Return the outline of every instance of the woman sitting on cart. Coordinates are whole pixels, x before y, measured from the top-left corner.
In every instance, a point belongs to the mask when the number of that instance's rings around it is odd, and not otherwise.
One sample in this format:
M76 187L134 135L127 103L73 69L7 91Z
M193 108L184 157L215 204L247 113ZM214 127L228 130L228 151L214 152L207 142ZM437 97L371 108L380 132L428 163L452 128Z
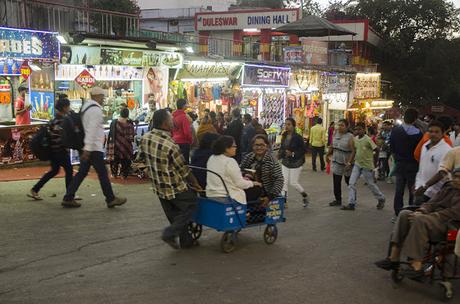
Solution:
M262 183L262 188L251 188L246 190L246 197L248 201L259 201L263 206L267 206L268 202L281 195L284 181L280 164L274 159L269 150L270 146L268 139L266 136L259 134L254 137L252 141L252 152L246 155L240 166L243 173L252 180L258 181Z
M263 186L260 182L247 180L243 178L238 164L234 158L232 158L236 153L236 144L232 136L222 136L214 142L213 150L213 154L209 159L207 163L207 169L220 175L225 183L229 192L231 198L242 204L246 204L247 202L246 195L244 190L254 187L259 187ZM227 196L227 193L224 185L219 177L214 174L207 174L206 196L210 198L223 198Z
M444 188L426 203L422 205L415 212L407 210L402 211L399 215L392 234L391 243L391 252L389 257L381 261L376 262L377 267L387 270L398 269L401 250L402 248L406 255L411 258L411 268L403 272L405 277L416 279L423 277L423 260L427 253L427 249L430 241L441 241L445 239L447 234L447 225L450 220L460 221L460 166L452 172L453 179L443 187Z

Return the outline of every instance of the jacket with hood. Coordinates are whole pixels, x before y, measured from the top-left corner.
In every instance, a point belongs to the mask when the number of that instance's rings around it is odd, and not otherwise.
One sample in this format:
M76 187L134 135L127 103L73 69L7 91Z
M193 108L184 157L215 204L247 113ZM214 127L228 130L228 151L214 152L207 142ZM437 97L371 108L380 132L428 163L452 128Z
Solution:
M178 144L193 144L193 139L191 127L191 123L186 114L184 110L178 109L172 114L173 118L174 126L172 133L172 137L174 141Z

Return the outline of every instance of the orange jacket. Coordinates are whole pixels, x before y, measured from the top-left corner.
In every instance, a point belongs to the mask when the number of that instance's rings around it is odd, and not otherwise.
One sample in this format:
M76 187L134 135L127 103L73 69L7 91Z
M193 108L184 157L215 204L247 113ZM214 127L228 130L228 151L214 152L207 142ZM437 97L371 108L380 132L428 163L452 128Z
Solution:
M421 157L421 153L423 145L430 140L430 137L428 132L426 133L425 133L423 137L419 143L414 151L414 158L419 162ZM452 148L453 146L453 144L449 136L448 135L444 135L444 139Z

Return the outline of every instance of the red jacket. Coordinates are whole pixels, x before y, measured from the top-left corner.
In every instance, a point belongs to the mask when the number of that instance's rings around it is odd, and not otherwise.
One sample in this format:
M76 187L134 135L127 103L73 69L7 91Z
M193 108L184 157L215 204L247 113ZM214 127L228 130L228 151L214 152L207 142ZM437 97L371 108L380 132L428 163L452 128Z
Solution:
M191 123L186 114L184 110L177 109L172 115L173 117L174 126L172 134L173 140L178 144L193 144L193 139L191 127Z

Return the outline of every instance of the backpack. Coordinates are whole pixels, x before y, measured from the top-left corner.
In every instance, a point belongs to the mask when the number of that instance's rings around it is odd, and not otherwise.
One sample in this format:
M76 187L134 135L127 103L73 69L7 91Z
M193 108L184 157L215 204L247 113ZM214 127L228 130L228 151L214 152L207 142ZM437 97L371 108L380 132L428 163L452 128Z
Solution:
M49 129L49 125L41 126L36 134L32 137L30 141L29 146L34 156L38 158L39 160L46 161L50 160L51 156L50 134Z
M92 107L98 106L94 104L89 106L85 110L78 113L72 111L64 118L62 126L62 132L61 136L64 147L71 149L77 150L79 151L83 149L84 145L84 137L85 137L83 124L82 121L82 117L86 111Z

